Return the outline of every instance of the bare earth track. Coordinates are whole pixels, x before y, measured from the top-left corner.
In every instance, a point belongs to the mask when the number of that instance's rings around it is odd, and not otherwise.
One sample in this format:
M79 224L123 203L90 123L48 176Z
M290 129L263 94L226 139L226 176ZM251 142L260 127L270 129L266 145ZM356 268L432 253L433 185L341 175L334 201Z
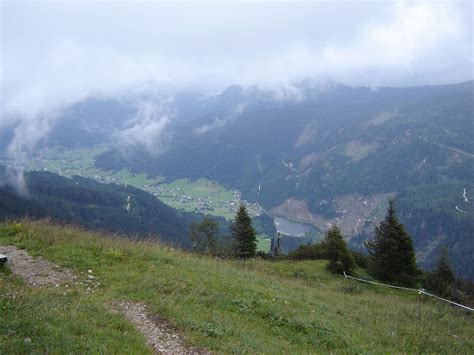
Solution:
M136 327L138 331L144 335L148 343L153 349L156 354L210 354L209 352L202 349L186 347L183 343L183 338L177 331L177 329L164 319L158 315L151 316L147 314L145 304L126 301L121 301L110 304L110 308L115 312L122 313L128 321L132 323Z
M198 348L189 348L184 345L184 339L175 328L163 318L158 315L151 316L146 313L146 304L124 301L110 303L108 308L114 312L123 314L126 319L135 326L138 331L143 334L150 346L156 354L209 354L209 352ZM76 277L71 270L59 267L59 266L40 257L32 257L24 250L19 249L13 246L0 246L0 254L5 254L8 259L8 266L12 273L24 279L27 284L32 287L40 287L52 285L57 287L61 284L74 283Z
M33 258L24 250L19 249L13 246L0 246L0 252L6 255L8 259L8 265L14 275L19 276L24 279L27 284L33 287L38 287L50 285L58 285L64 283L72 283L75 277L71 271L67 269L61 268L57 265L46 260L40 257Z

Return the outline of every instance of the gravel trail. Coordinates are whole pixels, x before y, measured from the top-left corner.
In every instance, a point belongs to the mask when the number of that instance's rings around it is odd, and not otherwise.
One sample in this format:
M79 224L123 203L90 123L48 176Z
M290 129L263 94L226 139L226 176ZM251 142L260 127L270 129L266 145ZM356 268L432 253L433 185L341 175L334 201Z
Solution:
M0 254L4 254L7 256L8 260L7 264L13 274L21 277L25 280L27 284L33 287L38 287L50 285L59 285L63 283L71 283L74 281L75 277L71 271L63 268L40 257L31 257L26 251L13 246L0 246Z
M126 301L118 301L110 304L110 308L115 312L122 313L128 321L132 323L140 333L144 335L148 343L153 349L155 354L210 354L210 352L197 348L190 348L185 346L183 337L179 333L176 328L159 315L148 315L145 304Z

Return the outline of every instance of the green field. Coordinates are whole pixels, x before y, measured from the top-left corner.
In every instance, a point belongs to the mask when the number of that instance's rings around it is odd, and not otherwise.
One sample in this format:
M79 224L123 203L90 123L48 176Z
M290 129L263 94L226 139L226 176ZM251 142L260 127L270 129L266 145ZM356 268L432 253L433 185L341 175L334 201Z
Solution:
M58 148L45 151L39 155L29 159L26 164L26 170L49 171L63 176L70 177L75 175L94 179L100 182L107 183L127 184L138 188L142 188L156 184L164 180L162 177L149 177L144 174L136 174L131 172L130 169L126 168L116 172L102 170L95 167L94 162L95 156L107 150L107 146L97 146L99 147L67 149Z
M76 148L72 149L58 148L47 150L27 161L26 170L48 171L68 177L76 175L94 179L103 183L113 183L129 185L142 189L154 195L169 206L189 212L199 212L216 216L221 216L229 220L233 218L238 207L242 203L246 204L252 216L260 214L259 206L242 200L238 192L227 189L218 183L203 178L192 181L188 179L180 179L167 183L162 182L166 179L162 176L152 177L142 174L136 174L131 172L128 167L116 172L100 170L94 166L94 157L107 150L107 145L89 148Z
M31 289L20 279L9 274L7 270L0 271L0 346L2 353L150 353L143 337L121 315L111 313L106 306L113 299L147 303L149 312L163 316L183 333L190 345L225 353L443 353L474 353L474 319L472 315L435 300L424 299L418 316L417 294L349 282L344 288L343 277L326 273L324 261L266 261L258 259L245 261L219 260L209 257L195 255L157 244L113 238L74 227L52 225L45 222L23 222L19 225L0 225L0 244L17 246L72 270L81 280L91 268L101 283L96 292L88 293L83 285L70 285L70 291L65 292L64 286Z
M144 174L134 174L127 168L115 172L102 170L95 167L94 162L95 156L107 150L106 146L87 148L64 149L58 148L49 150L29 160L26 166L27 170L48 171L68 177L76 175L94 179L102 183L114 183L134 186L150 193L171 207L189 212L196 212L225 218L230 221L234 218L237 209L241 203L245 203L251 216L255 216L261 213L259 206L242 200L238 191L231 191L214 181L203 178L192 181L188 179L180 179L167 183L163 183L164 177L150 177ZM266 236L258 236L258 250L269 252L270 244Z
M190 212L199 212L223 217L229 220L233 219L236 211L242 202L240 195L237 191L231 191L216 182L208 180L203 177L194 181L187 179L180 179L164 184L160 184L151 190L161 200L172 207ZM250 214L254 216L260 213L258 205L246 203Z
M271 243L268 236L264 234L262 235L257 235L257 249L258 251L262 251L267 253L270 252Z
M47 149L34 157L30 158L26 163L28 170L35 170L48 171L62 175L68 176L73 175L93 176L95 174L94 163L94 157L107 150L107 146L98 146L99 147L69 149L63 148Z

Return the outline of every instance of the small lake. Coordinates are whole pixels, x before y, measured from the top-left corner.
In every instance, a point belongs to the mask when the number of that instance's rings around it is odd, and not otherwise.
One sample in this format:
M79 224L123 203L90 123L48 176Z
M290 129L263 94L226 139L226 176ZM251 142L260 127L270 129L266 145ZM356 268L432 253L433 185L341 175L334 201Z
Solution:
M311 225L294 222L288 220L285 218L277 217L273 219L277 231L285 235L298 236L304 236L308 232L317 230Z

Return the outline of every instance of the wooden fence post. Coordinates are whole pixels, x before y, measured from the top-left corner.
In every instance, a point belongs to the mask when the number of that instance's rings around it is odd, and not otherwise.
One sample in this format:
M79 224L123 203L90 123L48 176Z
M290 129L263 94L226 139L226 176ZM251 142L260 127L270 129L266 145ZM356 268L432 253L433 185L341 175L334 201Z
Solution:
M346 283L347 277L345 271L343 271L344 277L344 290L343 292L345 296L346 293Z
M421 321L421 298L422 294L420 290L418 293L417 301L418 305L418 320Z

